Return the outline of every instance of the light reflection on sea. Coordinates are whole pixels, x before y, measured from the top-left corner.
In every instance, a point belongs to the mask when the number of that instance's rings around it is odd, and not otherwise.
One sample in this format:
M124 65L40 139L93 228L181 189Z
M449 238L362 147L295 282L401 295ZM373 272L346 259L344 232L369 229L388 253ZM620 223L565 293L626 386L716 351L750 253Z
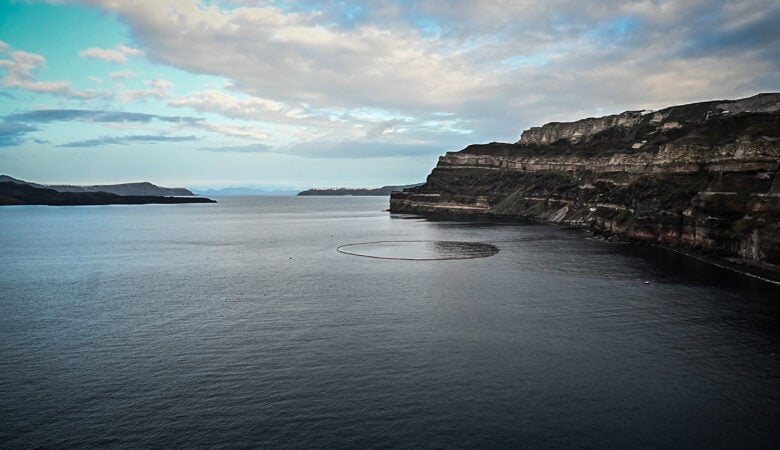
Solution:
M435 447L771 447L778 441L776 418L780 416L780 317L777 288L664 250L603 242L580 232L539 225L484 221L439 221L387 214L387 198L221 198L219 204L93 207L13 207L0 209L0 442L2 447L281 447L357 447L380 446ZM379 241L451 241L489 243L501 250L490 257L466 260L407 261L359 258L335 251L342 244Z

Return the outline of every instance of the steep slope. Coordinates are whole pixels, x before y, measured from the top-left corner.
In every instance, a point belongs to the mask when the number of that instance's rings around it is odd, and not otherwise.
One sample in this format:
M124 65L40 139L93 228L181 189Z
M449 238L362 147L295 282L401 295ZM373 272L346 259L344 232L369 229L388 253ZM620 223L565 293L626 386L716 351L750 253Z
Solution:
M595 232L621 239L647 241L689 248L780 271L780 149L780 94L763 94L733 101L715 101L676 106L654 112L636 111L566 123L551 123L524 131L518 143L494 143L474 146L442 156L424 185L391 195L390 211L404 213L484 214L532 218L566 225L587 227Z

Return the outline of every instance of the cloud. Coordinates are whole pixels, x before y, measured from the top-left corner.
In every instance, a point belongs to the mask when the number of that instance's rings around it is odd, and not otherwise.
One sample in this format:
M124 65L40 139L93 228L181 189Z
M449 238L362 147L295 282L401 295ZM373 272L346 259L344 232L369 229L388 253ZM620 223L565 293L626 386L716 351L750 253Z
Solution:
M167 80L161 79L157 79L153 80L145 81L145 85L149 87L147 89L129 90L123 92L119 94L119 97L122 101L129 102L141 99L150 98L164 99L171 96L170 89L173 85L173 83Z
M80 99L89 99L99 96L97 92L92 90L82 91L73 89L69 82L63 81L41 82L36 80L33 73L46 65L45 58L40 55L19 50L13 52L9 45L0 40L0 55L7 55L11 59L0 59L0 70L5 70L6 74L2 81L3 86L31 91L51 94Z
M105 49L97 47L93 47L83 50L78 54L82 57L87 58L98 59L116 64L127 64L127 56L143 56L144 52L140 50L126 46L122 44L118 44L115 49Z
M266 99L255 97L242 98L215 90L191 93L168 102L168 106L190 108L202 113L214 113L225 117L257 123L270 124L254 130L248 135L246 126L239 129L223 125L209 129L233 136L263 139L272 137L267 129L273 129L276 140L275 145L287 145L293 142L318 142L369 138L383 140L393 137L396 143L419 142L433 137L440 138L442 133L470 134L470 130L457 129L464 124L452 117L445 119L440 113L416 116L393 117L385 111L371 108L329 108L319 109L303 104L294 106Z
M4 120L26 123L43 123L77 121L81 121L103 123L149 123L155 121L171 123L196 124L203 120L199 118L183 116L167 116L139 113L118 111L71 109L42 109L7 115Z
M202 118L187 116L170 116L120 111L69 109L42 109L6 115L4 119L7 123L11 122L19 124L44 124L58 122L83 122L103 124L109 126L120 124L150 124L157 122L202 130L221 134L227 136L255 140L266 140L271 136L267 130L254 126L217 123L210 122ZM96 144L100 142L111 143L108 137L86 141L90 144ZM68 144L64 146L89 146L87 145L73 145Z
M230 125L224 124L215 124L204 121L200 124L201 128L211 131L234 137L247 138L257 140L267 140L271 135L266 131L257 127L251 126Z
M690 40L681 47L681 54L685 57L696 57L704 55L736 55L744 51L751 50L772 57L776 60L780 57L780 34L777 25L780 21L780 5L767 8L753 5L749 2L729 2L724 7L724 12L729 18L725 23L718 27L711 29L707 20L703 18L698 21L701 26L701 32L690 36ZM752 11L745 8L749 6L753 6Z
M61 147L76 147L80 148L91 147L98 147L106 145L126 145L136 143L153 144L163 142L179 142L196 141L201 139L195 136L176 136L154 135L132 135L130 136L106 136L96 139L82 140L59 145Z
M404 124L406 120L400 119L392 119L390 120L384 121L375 126L366 132L366 137L375 138L387 133L392 133L396 131L398 126Z
M0 147L4 147L17 146L23 143L25 135L29 132L36 131L37 128L26 124L6 121L4 122L0 122Z
M133 71L127 70L122 70L118 71L114 71L109 73L109 77L114 81L116 81L135 77L136 75Z
M273 147L265 144L249 144L251 145L230 146L210 147L202 148L199 150L220 153L268 153L274 151Z
M266 120L270 117L286 112L293 114L298 111L285 111L285 107L282 103L271 100L255 97L241 99L221 91L215 90L209 90L200 92L194 92L182 97L170 101L167 105L175 107L189 107L196 111L217 113L227 117L248 120Z
M263 144L256 144L236 146L204 147L200 150L219 153L276 153L316 159L362 159L410 157L434 157L442 153L442 143L419 143L415 144L393 143L364 140L355 141L319 142L302 143L285 146L271 146Z
M297 109L311 112L370 107L407 121L399 127L406 128L437 112L453 112L466 129L474 130L474 139L514 139L524 127L552 121L716 98L749 96L760 90L780 90L780 72L780 4L763 0L714 3L708 0L590 1L554 0L542 2L447 0L431 0L413 5L387 0L360 2L355 0L295 2L277 8L273 2L136 1L88 0L92 4L116 13L147 51L147 58L191 72L229 78L232 90L261 101L255 104L245 98L232 100L212 93L198 93L171 101L171 106L184 106L245 120L265 120L293 123L284 113ZM320 127L333 140L342 129L316 115L306 118L304 126ZM394 130L380 126L361 130L365 137ZM239 4L258 7L234 7Z
M417 157L433 157L443 153L442 143L437 142L415 143L399 143L363 140L347 141L294 144L284 149L284 153L288 153L310 158L335 159L366 159L400 157L410 158Z
M367 26L345 31L319 23L317 13L287 13L275 7L221 9L193 1L170 2L142 1L130 3L97 0L91 2L116 13L133 30L135 38L147 48L147 58L193 72L227 77L232 80L236 89L255 97L264 98L271 93L274 101L296 104L302 102L317 106L352 106L369 104L384 107L397 107L411 104L440 107L457 103L469 90L478 85L476 73L466 70L457 54L443 54L420 39L416 30L390 30L375 26Z

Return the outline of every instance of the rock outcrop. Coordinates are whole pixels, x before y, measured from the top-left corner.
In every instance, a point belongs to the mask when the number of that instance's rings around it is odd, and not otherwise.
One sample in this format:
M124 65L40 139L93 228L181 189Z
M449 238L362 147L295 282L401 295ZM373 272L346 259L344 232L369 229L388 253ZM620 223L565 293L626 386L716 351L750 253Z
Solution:
M552 123L525 131L517 143L495 143L469 146L464 150L443 155L424 185L391 195L390 211L401 213L480 214L538 219L563 225L585 227L597 233L618 239L646 241L691 249L780 272L780 123L780 94L763 94L735 101L713 101L670 107L655 112L637 111L567 123Z

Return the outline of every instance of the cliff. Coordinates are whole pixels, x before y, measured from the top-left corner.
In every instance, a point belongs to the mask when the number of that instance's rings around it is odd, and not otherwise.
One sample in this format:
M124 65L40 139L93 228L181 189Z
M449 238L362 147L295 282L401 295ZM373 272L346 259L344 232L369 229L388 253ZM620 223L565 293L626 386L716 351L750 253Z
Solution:
M713 101L670 107L655 112L635 111L566 123L551 123L524 131L517 143L495 143L470 146L459 152L450 152L441 157L424 185L391 195L390 211L400 213L478 214L536 219L568 226L586 227L594 232L617 239L644 241L685 248L780 272L780 149L780 94L763 94L744 99Z
M215 203L215 201L207 198L199 197L134 196L125 196L104 192L61 192L51 189L36 187L26 184L5 181L0 183L0 205L39 205L62 206L97 205L124 204L167 204L190 203Z
M187 189L183 188L170 188L158 186L148 182L141 182L106 185L91 185L87 186L67 185L45 185L17 179L6 175L0 175L0 182L13 182L19 184L23 184L39 188L52 189L59 192L108 192L116 195L129 196L191 196L196 195Z
M313 188L298 193L299 196L388 196L393 192L402 191L409 188L419 186L419 184L414 185L390 186L384 186L380 188Z

